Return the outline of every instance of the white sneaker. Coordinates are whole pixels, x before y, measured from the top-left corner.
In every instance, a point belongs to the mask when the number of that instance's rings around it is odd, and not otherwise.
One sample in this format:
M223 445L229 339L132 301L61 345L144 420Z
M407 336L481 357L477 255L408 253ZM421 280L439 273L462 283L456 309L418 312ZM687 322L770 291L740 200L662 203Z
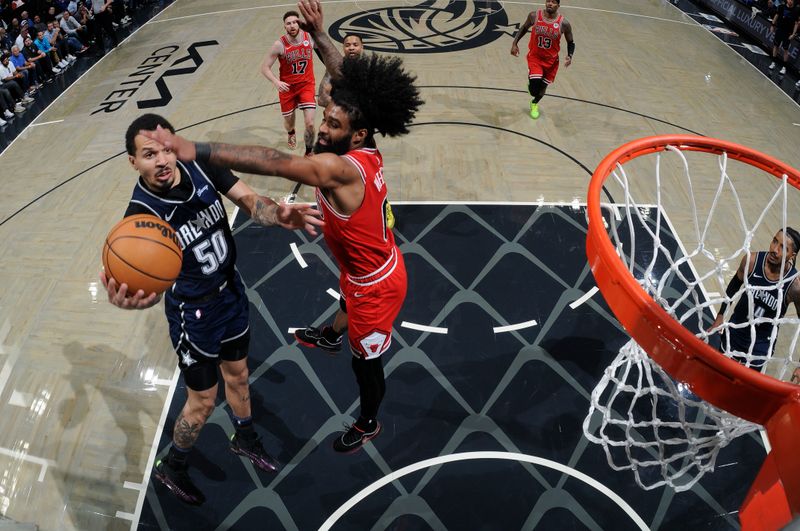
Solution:
M798 80L795 85L796 88L799 89L800 89L800 80Z
M786 74L786 67L784 67L786 66L782 67L779 73L779 74L783 75Z
M65 69L69 64L66 60L62 59L58 64L57 66L62 69Z
M58 67L56 66L52 68L52 71L56 74L60 74L62 70Z
M24 103L29 104L34 102L35 100L32 98L26 95L21 99L21 102Z
M7 121L2 119L0 119L0 127L5 126L7 123Z
M5 110L4 113L4 117L9 119L14 117L14 113L9 110Z
M769 70L774 70L776 66L776 63L774 61L768 66Z
M26 109L20 103L16 103L18 104L15 104L14 111L16 113L24 113Z
M71 54L69 54L66 58L69 62L73 62L77 60L77 57Z

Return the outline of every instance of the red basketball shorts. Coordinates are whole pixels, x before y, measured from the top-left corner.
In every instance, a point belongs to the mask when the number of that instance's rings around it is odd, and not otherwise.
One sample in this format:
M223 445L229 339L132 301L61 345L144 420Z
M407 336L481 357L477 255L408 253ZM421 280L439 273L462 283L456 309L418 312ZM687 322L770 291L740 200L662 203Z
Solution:
M556 61L550 64L544 64L535 59L528 57L529 79L543 79L546 84L551 84L554 82L559 66L559 61Z
M290 85L288 92L278 92L279 96L281 111L282 115L290 115L296 108L303 109L312 109L316 108L316 93L315 84L313 82L296 85Z
M397 258L392 271L380 276L376 274L374 278L355 279L343 273L340 278L340 290L345 302L348 319L348 337L353 354L366 359L376 358L388 349L391 344L392 326L402 307L407 292L407 275L402 255L397 249L396 254Z

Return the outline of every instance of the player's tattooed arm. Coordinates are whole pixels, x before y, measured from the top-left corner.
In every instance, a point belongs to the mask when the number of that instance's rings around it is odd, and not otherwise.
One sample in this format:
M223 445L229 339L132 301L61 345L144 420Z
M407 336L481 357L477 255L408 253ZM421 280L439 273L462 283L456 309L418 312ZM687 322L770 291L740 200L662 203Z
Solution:
M282 163L286 163L292 159L292 155L271 148L260 146L235 145L219 143L208 143L208 161L213 165L227 167L233 170L262 175L278 175Z
M277 204L270 199L262 196L249 196L254 198L253 203L254 203L250 210L251 218L257 223L264 226L273 226L278 224L277 215Z
M301 23L301 28L309 32L312 36L328 72L334 78L339 78L341 71L341 66L343 58L340 52L333 44L324 28L323 21L322 7L318 0L300 0L298 3L298 8L304 19Z

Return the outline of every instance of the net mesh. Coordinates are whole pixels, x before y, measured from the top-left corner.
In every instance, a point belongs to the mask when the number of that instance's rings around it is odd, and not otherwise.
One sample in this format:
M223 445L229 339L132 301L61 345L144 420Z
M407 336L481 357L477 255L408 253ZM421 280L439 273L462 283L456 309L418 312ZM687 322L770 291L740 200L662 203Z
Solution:
M631 275L668 314L702 340L721 349L721 353L749 367L787 381L799 366L793 355L800 333L800 320L784 316L789 286L798 276L786 258L792 244L784 238L778 244L781 258L777 281L767 283L754 280L750 272L755 269L756 252L766 250L766 243L755 235L786 231L790 189L786 175L776 185L754 221L747 221L740 196L729 173L728 154L716 156L719 175L711 203L698 207L687 155L677 147L667 146L667 151L657 154L654 189L655 205L647 206L635 199L627 171L619 163L610 176L623 192L624 203L606 206L608 235ZM638 484L647 490L667 485L679 492L691 488L705 473L713 471L719 451L737 437L760 428L701 400L684 384L671 378L633 339L621 348L591 394L591 408L583 424L587 439L603 446L611 468L632 471ZM690 249L683 249L664 213L664 199L671 192L662 181L662 158L677 157L681 184L688 192L687 203ZM718 228L736 231L742 247L726 252L706 243ZM746 273L737 292L726 294L725 286L741 266ZM776 309L774 316L759 309L757 299ZM727 211L722 222L718 218L723 203ZM776 349L779 328L783 339L781 348ZM719 307L723 305L722 319L715 320ZM748 212L753 212L752 198L748 196ZM707 291L706 286L716 287L718 291ZM737 315L733 313L741 301Z

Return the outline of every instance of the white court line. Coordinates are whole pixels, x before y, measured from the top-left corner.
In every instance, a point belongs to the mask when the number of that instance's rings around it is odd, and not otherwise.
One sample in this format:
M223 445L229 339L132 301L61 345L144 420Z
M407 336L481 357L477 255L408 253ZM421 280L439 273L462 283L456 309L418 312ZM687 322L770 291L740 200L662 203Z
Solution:
M326 292L327 293L333 298L337 300L340 300L340 296L341 297L339 293L331 288L328 288Z
M575 309L584 303L600 290L597 286L595 286L588 291L582 296L578 299L573 302L569 305L571 309Z
M494 327L493 328L494 333L500 333L518 330L535 326L538 324L536 320L530 320L530 321L509 325L506 326Z
M115 515L118 518L132 521L136 520L136 515L134 514L121 511L117 511Z
M157 21L153 23L170 22L205 16L214 16L231 13L239 13L244 11L291 7L296 8L296 3L255 6L251 7L217 11L188 15ZM615 11L586 7L569 6L568 10L581 10L649 19L671 23L687 25L692 25L685 21L664 18L625 12L621 11ZM351 3L356 4L385 2L387 0L331 0L322 2L325 5L332 4L347 4ZM530 2L505 1L504 4L513 4L529 6Z
M26 393L15 390L13 390L10 398L8 404L14 406L29 408L33 400L33 393Z
M149 384L150 383L157 386L171 386L172 384L172 380L170 379L155 378L151 380L150 380Z
M498 459L525 462L559 471L581 481L597 490L619 506L641 530L646 531L650 528L628 503L606 486L593 478L579 471L560 463L539 457L517 453L484 451L486 452L472 452L453 454L432 458L409 465L387 475L363 489L348 500L327 519L320 527L318 531L328 531L345 514L362 500L378 490L396 480L414 472L442 464L460 461L483 459ZM481 485L475 485L479 490Z
M64 119L60 119L62 120L56 120L47 122L37 123L32 123L28 126L32 127L30 128L38 126L47 125L58 123L60 123L64 121Z
M800 103L794 100L790 95L785 92L768 76L755 65L749 61L745 60L745 62L762 75L761 76L770 81L771 84L777 88L779 92L783 94L787 98L796 106L800 107ZM739 56L737 52L731 48L714 33L695 20L690 18L697 26L712 34L717 42L718 42L726 48ZM673 7L680 12L685 13L680 8L668 2L667 4Z
M0 157L20 138L24 135L27 130L37 125L33 123L37 118L41 116L54 105L74 86L84 77L112 53L121 45L130 39L143 28L148 24L153 23L152 19L147 21L134 31L109 52L102 57L69 85L43 110L38 114L28 126L22 131L8 144L4 150L0 151ZM177 0L158 13L155 18L160 16L177 2Z
M291 242L290 245L291 250L296 260L303 269L307 268L308 266L301 254L295 242Z
M401 323L401 327L426 332L442 334L447 334L449 329L445 328L428 326L404 321Z
M143 485L139 483L134 483L129 481L125 481L123 485L123 488L135 490L141 490L143 489Z
M0 454L4 455L27 462L37 464L41 466L40 472L37 481L42 482L48 466L56 466L56 462L52 460L28 455L18 450L13 450L1 447L0 448Z

